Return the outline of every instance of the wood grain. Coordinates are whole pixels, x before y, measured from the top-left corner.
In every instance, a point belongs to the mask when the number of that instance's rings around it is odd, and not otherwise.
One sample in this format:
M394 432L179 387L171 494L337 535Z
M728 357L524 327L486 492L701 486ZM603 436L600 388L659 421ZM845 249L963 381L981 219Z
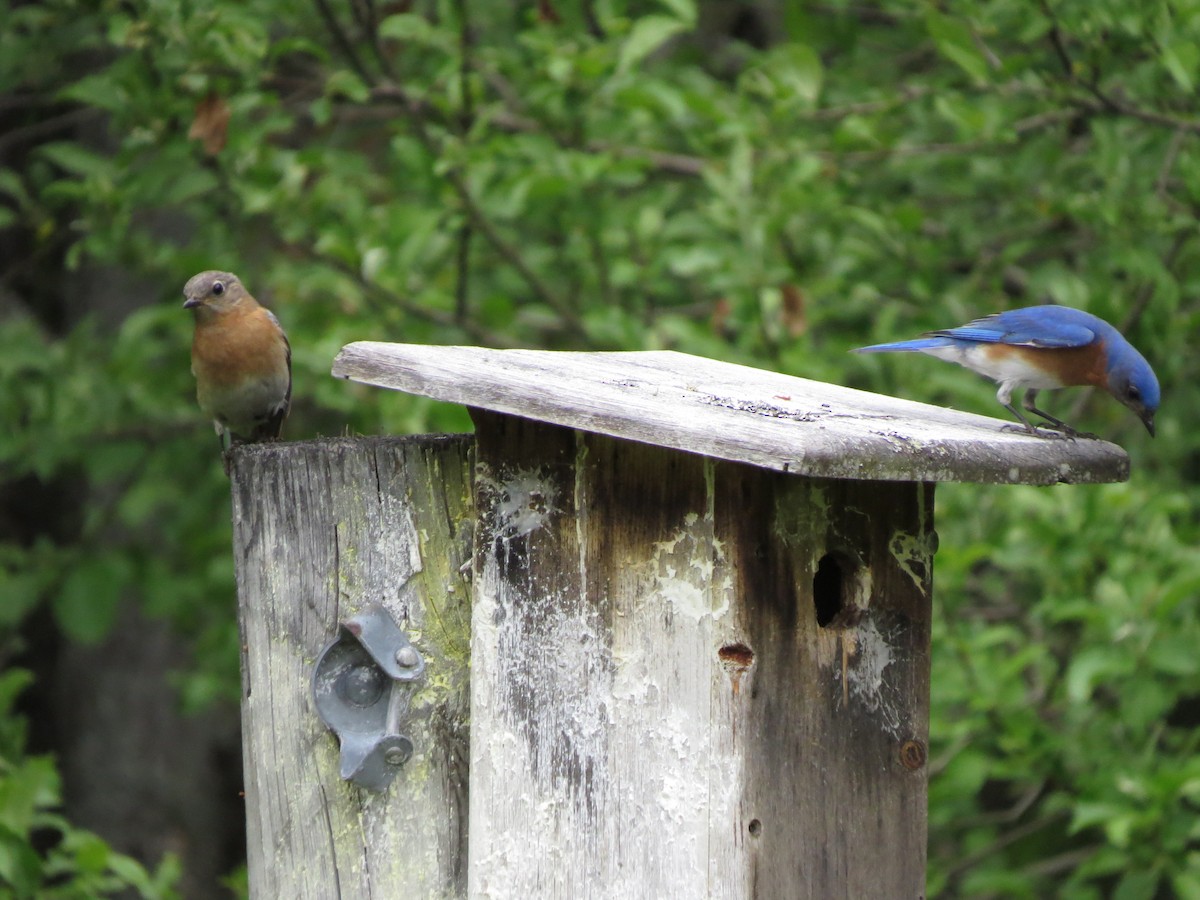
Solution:
M1128 477L1129 459L1121 447L1099 440L1053 440L1011 431L1009 422L674 352L581 353L358 342L344 347L333 364L334 376L545 422L781 471L818 477L925 482L949 481L1044 484L1123 481Z
M465 892L468 767L469 585L458 568L471 557L470 439L442 438L332 440L243 446L232 455L234 543L243 647L243 737L251 896L256 898L459 897ZM374 795L339 780L337 739L317 718L310 687L313 663L342 620L373 603L383 603L427 659L427 676L413 698L408 728L416 750L386 792Z
M478 467L473 638L469 896L490 898L753 897L815 898L918 897L924 893L930 596L934 545L932 485L869 483L802 478L475 410ZM819 625L814 578L827 558L837 559L841 575L832 620Z

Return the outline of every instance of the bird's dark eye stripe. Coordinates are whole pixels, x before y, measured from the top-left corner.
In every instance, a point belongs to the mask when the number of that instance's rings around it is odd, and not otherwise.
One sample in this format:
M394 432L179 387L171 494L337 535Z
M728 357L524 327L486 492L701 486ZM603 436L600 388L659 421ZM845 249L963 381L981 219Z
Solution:
M219 281L213 282L212 291L213 295L219 296L223 294L225 289L223 282Z

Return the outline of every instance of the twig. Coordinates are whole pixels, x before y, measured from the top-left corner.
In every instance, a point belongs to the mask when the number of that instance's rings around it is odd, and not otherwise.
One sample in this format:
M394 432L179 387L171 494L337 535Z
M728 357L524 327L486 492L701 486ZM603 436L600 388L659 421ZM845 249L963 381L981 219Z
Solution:
M1093 113L1109 113L1122 115L1147 123L1191 133L1200 133L1200 119L1188 119L1155 110L1146 109L1130 103L1099 86L1097 73L1087 81L1081 81L1077 76L1074 66L1066 48L1064 37L1057 17L1049 5L1049 0L1038 0L1042 10L1051 23L1050 40L1069 82L1080 86L1092 97L1091 101L1080 99L1073 101L1079 106Z
M1069 80L1074 80L1075 76L1073 64L1065 45L1057 17L1050 6L1048 0L1040 0L1040 5L1044 14L1051 21L1051 29L1049 35L1052 46L1066 75Z
M926 155L970 153L991 148L1000 148L1006 145L1004 140L981 139L967 142L940 142L917 145L903 145L875 150L838 152L834 151L817 151L816 155L823 159L845 162L867 162L890 158L900 158ZM1012 125L1018 137L1068 119L1074 114L1068 110L1053 110L1020 119Z
M613 145L603 141L588 141L584 149L590 152L608 153L621 158L637 159L646 162L660 171L673 174L692 176L700 176L708 164L705 159L689 155L623 145Z
M458 168L452 166L446 171L446 176L459 199L470 220L494 249L522 278L539 298L558 313L577 337L586 338L587 331L578 315L532 268L514 245L507 241L483 211ZM430 133L418 107L401 88L392 87L408 116L418 139L429 154L435 158L442 156L441 148Z
M590 35L598 40L604 40L607 35L596 13L595 8L594 0L585 0L582 4L582 10L587 29Z
M435 325L449 329L459 329L481 344L487 346L504 349L519 346L512 339L486 328L471 320L458 322L452 314L413 303L375 283L364 279L361 274L342 261L310 252L311 257L355 280L363 289L369 302L373 298L381 309L398 308L407 314Z
M1172 200L1167 189L1171 174L1180 152L1187 132L1183 130L1177 129L1173 133L1155 181L1155 192L1157 197L1165 202Z
M359 57L352 43L331 10L326 0L313 0L320 14L339 49L354 71L368 85L375 81L366 68Z
M1155 291L1155 282L1147 281L1139 291L1129 313L1123 321L1121 327L1122 333L1127 333L1135 328L1153 296ZM1170 271L1181 251L1193 234L1193 228L1184 228L1177 233L1174 240L1163 257L1162 263L1165 270Z
M105 113L96 107L79 107L23 127L12 128L0 136L0 154L25 140L40 139L76 125L101 117Z
M390 58L384 53L378 29L379 22L374 0L362 0L365 8L365 27L369 36L372 52L381 70L388 79L396 80L395 71Z
M549 132L537 120L509 111L499 110L485 113L489 122L502 130L513 133L547 133L560 147L596 153L610 153L616 156L641 160L662 172L693 177L701 174L708 163L704 158L684 154L594 140L586 143L582 148L576 147L560 136ZM399 103L410 114L417 114L429 121L439 121L440 111L421 100L410 96L395 84L384 83L372 87L371 96L376 103ZM489 80L492 88L497 86Z
M1190 133L1200 133L1200 119L1188 119L1154 110L1142 109L1101 90L1097 85L1084 85L1095 101L1080 99L1075 101L1077 105L1093 113L1111 113L1129 117L1147 123Z
M949 869L948 876L951 881L983 860L1010 845L1071 815L1068 810L1056 810L1042 817L998 835L994 841L963 857Z
M801 118L812 121L839 121L853 115L867 115L879 112L883 112L930 94L933 88L920 86L916 87L901 86L897 96L879 100L851 103L836 107L825 107L801 114Z
M1022 870L1028 874L1037 877L1045 877L1054 875L1060 872L1068 872L1077 870L1082 863L1102 849L1104 845L1096 844L1065 852L1029 865Z

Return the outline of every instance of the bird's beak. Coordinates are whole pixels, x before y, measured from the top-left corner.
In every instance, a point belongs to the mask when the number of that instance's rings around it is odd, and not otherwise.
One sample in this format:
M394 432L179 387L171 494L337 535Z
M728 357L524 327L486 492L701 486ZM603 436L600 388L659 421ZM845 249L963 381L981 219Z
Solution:
M201 305L201 300L194 297L187 297L183 305L183 309L192 309Z
M1150 435L1154 437L1156 433L1154 419L1154 415L1151 411L1142 415L1142 420Z

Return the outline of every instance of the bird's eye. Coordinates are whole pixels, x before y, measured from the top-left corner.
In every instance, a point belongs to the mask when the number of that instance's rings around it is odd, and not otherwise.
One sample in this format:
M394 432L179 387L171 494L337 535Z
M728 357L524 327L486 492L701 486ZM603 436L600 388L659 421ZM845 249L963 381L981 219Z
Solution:
M1127 394L1128 398L1133 401L1139 401L1141 398L1141 394L1137 387L1131 385L1128 389Z
M225 285L220 281L215 281L212 286L212 294L215 296L221 296L225 291Z

